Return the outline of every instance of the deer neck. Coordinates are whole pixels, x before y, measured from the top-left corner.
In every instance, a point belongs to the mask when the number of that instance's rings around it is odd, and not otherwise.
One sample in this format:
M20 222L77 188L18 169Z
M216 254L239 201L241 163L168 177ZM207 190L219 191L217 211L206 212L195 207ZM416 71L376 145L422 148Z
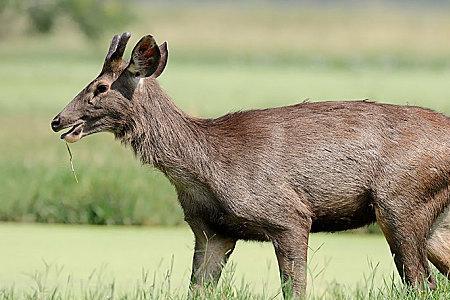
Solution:
M141 100L136 106L129 123L131 124L126 134L122 137L122 141L130 145L134 152L144 164L151 164L165 173L173 181L188 181L206 174L204 168L209 165L209 161L206 149L206 137L202 125L201 120L192 118L177 107L156 81L152 80L139 89Z

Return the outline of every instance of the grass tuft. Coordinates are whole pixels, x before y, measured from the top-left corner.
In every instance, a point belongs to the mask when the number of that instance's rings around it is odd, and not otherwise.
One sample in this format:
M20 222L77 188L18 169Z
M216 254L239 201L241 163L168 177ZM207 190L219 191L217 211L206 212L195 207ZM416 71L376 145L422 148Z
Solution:
M202 299L215 300L231 299L242 300L253 299L264 300L281 299L281 289L273 294L269 294L264 291L259 292L252 289L250 284L244 280L237 284L234 278L235 267L227 268L216 288L208 286L190 291L185 287L173 287L171 281L172 267L163 272L165 274L162 278L156 274L162 272L156 271L152 274L148 271L142 270L141 276L134 285L123 288L117 288L114 279L105 280L106 269L93 270L84 280L76 280L70 275L64 275L63 267L55 265L49 265L44 262L44 269L29 275L33 282L27 287L19 289L14 286L0 287L0 300L25 299L40 299L63 300L82 299L86 300L117 299L123 300L130 299L138 300L169 299L180 300L189 299L204 300ZM424 289L420 290L402 284L393 279L385 279L382 285L374 288L373 281L369 277L361 284L354 288L336 283L329 284L327 288L320 293L308 293L308 299L315 300L333 299L338 300L376 300L380 299L393 300L422 300L447 299L450 294L450 284L448 280L439 274L435 274L437 286L435 290ZM376 274L376 265L372 271Z

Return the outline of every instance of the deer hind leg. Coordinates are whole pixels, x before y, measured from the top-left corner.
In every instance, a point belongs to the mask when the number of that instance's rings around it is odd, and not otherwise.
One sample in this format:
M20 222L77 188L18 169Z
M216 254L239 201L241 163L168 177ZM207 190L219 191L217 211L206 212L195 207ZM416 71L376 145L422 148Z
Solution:
M405 283L421 287L427 280L430 288L435 287L434 280L431 276L427 258L426 245L427 226L426 218L423 214L421 219L418 214L411 214L411 212L399 212L394 209L390 209L385 207L376 207L376 213L377 221L385 236L388 243L396 265L399 275Z
M448 205L436 220L433 225L429 236L427 240L427 252L428 258L433 265L444 275L450 279L450 212L450 208Z
M306 275L307 277L306 267L308 240L311 223L310 219L304 219L297 224L294 228L279 233L273 240L275 251L278 262L284 299L301 298L306 298Z

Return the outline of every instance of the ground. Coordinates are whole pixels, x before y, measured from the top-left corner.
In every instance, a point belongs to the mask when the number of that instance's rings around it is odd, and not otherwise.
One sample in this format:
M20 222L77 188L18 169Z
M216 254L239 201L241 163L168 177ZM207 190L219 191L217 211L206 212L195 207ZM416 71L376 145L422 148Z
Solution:
M142 228L113 226L112 227L16 224L7 223L0 225L0 235L2 239L0 250L0 289L14 285L16 288L28 290L37 286L36 277L49 290L56 285L63 287L69 275L75 284L99 282L106 284L114 281L119 292L130 291L141 279L142 271L147 271L152 279L155 273L160 283L167 272L171 271L172 289L178 289L184 293L188 287L193 246L193 236L187 227L170 228L146 227ZM381 277L391 278L394 269L387 245L382 236L376 235L346 234L313 234L310 241L309 262L309 292L319 296L332 282L353 287L364 284L375 272L375 286L382 286ZM271 244L261 243L239 242L233 255L227 273L234 269L234 279L238 287L243 278L254 293L261 293L265 288L267 295L276 295L279 290L279 279L275 256ZM48 276L44 281L46 271L46 265L50 266ZM94 278L89 281L92 273Z

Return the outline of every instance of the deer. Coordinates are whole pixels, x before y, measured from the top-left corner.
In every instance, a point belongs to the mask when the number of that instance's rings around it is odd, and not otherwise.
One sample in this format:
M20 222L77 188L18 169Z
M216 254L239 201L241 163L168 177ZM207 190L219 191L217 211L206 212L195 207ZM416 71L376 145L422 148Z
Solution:
M193 117L179 109L157 81L168 61L168 42L158 45L152 35L143 36L133 48L129 62L122 57L131 34L126 32L113 37L100 74L83 89L50 123L54 132L70 128L60 137L68 142L75 142L94 133L108 132L133 151L142 163L159 169L175 188L186 221L193 233L195 240L190 288L194 290L205 285L215 286L238 240L269 242L273 244L278 264L284 297L306 297L307 254L309 234L316 232L335 232L353 229L377 222L385 236L399 274L404 283L419 288L437 286L428 261L448 278L450 269L450 216L449 212L450 190L450 119L442 114L426 108L388 104L368 100L308 102L288 106L235 112L216 118Z

